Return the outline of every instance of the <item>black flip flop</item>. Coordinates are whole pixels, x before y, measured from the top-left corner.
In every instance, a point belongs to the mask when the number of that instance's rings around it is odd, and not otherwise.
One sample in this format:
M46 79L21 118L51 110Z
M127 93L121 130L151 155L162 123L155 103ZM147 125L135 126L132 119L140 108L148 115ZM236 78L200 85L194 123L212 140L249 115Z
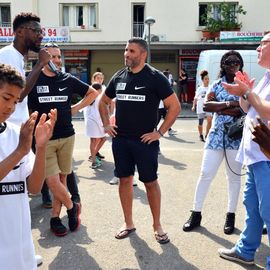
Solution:
M156 241L160 244L165 244L170 242L170 240L168 236L167 237L167 233L165 233L161 235L157 233L155 233L155 237Z
M131 228L133 229L125 229L119 232L115 235L115 238L121 240L119 239L123 239L127 237L137 229L135 228ZM121 235L121 234L125 232L125 234Z

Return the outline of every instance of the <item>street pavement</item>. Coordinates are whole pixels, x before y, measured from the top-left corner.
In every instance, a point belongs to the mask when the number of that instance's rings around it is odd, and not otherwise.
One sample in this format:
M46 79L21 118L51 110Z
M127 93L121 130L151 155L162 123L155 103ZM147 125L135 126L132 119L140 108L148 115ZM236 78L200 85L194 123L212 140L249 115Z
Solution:
M176 136L165 135L161 140L161 154L159 158L159 178L162 194L162 209L161 218L163 227L168 234L171 240L170 244L161 245L156 242L153 235L151 215L144 187L142 183L138 181L138 186L134 188L134 201L133 208L134 221L137 231L129 237L120 241L114 238L115 232L121 227L123 219L118 194L118 185L109 185L109 181L113 176L113 160L111 152L111 143L109 139L100 152L106 156L102 166L96 170L89 168L89 140L84 134L84 122L78 119L73 121L76 131L76 141L74 153L74 170L77 174L82 201L82 222L79 230L61 238L55 236L49 231L50 210L42 208L40 195L30 197L30 202L32 213L32 228L34 242L37 254L42 255L44 260L43 265L37 269L64 270L133 270L137 269L150 270L215 270L264 269L267 255L269 251L267 236L262 236L262 244L258 251L255 260L257 265L247 267L221 259L216 252L219 247L231 248L238 238L244 223L244 208L242 204L242 196L244 181L243 177L239 206L236 215L236 232L232 235L224 235L223 230L225 219L227 200L227 184L224 172L224 163L220 168L210 188L203 210L201 227L192 232L182 232L182 226L189 216L197 179L199 174L203 150L203 143L199 141L197 130L197 119L179 118L172 128L178 132ZM64 206L61 214L64 224L68 224Z

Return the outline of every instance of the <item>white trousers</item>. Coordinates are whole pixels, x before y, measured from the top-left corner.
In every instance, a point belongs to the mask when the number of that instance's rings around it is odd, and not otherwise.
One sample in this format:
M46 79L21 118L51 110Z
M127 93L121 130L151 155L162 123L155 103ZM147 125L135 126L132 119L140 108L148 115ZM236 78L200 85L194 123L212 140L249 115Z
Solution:
M240 183L241 177L233 173L229 168L224 155L224 150L215 150L205 149L203 157L201 170L199 178L197 184L195 194L193 209L195 211L201 211L203 206L204 201L208 191L210 185L215 176L222 161L224 158L226 165L226 178L228 181L228 201L227 212L235 213L237 206L238 201L241 182ZM238 150L226 150L226 153L229 164L233 171L240 175L242 165L238 162L234 161Z

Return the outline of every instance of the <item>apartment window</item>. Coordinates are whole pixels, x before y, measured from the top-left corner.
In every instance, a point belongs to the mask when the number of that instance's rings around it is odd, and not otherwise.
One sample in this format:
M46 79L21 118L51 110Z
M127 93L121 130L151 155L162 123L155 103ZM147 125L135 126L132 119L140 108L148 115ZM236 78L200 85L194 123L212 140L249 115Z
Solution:
M222 19L221 12L218 5L216 6L215 7L215 2L212 2L210 3L200 3L199 6L199 26L205 26L205 22L203 19L204 17L209 16L213 17L215 20ZM235 18L236 16L236 11L235 13L238 4L236 3L230 3L231 5L231 14L232 18ZM209 4L212 4L213 6L211 10L209 12L208 7ZM216 3L220 3L218 2L216 2Z
M8 5L0 5L0 26L5 27L10 27L11 25L11 19L10 6Z
M89 29L96 28L98 27L97 20L97 4L95 3L91 3L87 4L83 3L84 4L62 4L62 25L64 26L68 26L72 28L76 28Z

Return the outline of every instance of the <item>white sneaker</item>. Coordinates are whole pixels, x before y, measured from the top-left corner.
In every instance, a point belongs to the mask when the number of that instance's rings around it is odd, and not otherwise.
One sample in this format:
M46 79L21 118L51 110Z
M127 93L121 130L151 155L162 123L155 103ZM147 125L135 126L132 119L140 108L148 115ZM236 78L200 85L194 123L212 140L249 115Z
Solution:
M114 177L108 182L112 185L115 185L119 183L119 178L115 177ZM133 177L133 186L137 186L137 183L135 179Z
M176 135L177 133L177 131L171 129L171 130L168 131L168 134L171 135Z
M108 182L112 185L114 185L118 184L119 180L119 178L118 177L114 177Z
M43 263L43 259L41 255L35 255L35 257L36 263L38 267Z

